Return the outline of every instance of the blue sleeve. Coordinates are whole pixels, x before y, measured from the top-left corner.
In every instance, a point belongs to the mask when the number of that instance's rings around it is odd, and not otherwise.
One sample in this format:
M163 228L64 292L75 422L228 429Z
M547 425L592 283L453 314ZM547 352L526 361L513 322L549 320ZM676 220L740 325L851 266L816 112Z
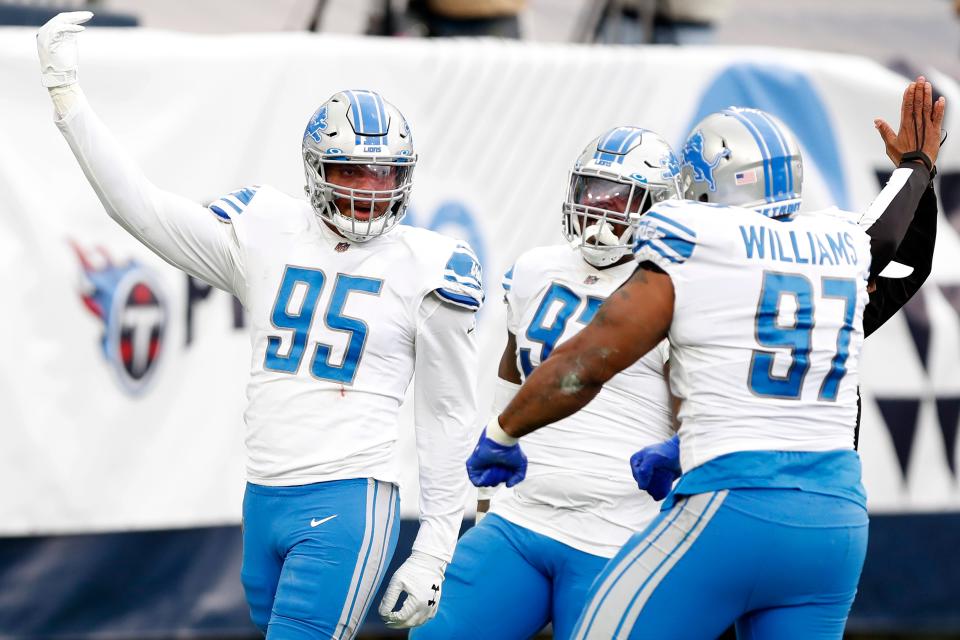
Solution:
M452 304L474 310L478 310L484 302L484 294L482 278L482 269L478 259L472 249L465 243L459 242L449 258L444 268L443 279L443 286L436 289L436 293L444 300Z

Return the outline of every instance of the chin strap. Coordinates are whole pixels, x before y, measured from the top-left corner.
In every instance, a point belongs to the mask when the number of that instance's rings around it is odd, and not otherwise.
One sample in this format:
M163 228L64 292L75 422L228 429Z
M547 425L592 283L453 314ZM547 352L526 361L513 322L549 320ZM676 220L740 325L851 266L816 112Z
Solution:
M610 223L601 221L589 226L584 230L579 247L584 260L593 266L600 268L612 265L621 259L630 248L619 246L628 242L625 238L614 235ZM596 237L601 244L590 244L584 242L586 238ZM628 236L633 232L628 228L623 235Z
M604 248L603 246L581 245L580 249L583 259L594 267L601 268L609 266L614 264L626 255L627 249Z

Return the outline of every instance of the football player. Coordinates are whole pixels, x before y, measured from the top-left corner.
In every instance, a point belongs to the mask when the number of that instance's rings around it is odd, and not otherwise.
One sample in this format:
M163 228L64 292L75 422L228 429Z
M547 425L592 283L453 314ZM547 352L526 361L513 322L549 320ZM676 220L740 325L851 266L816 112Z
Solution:
M447 574L443 604L435 618L410 634L415 640L457 638L525 639L533 636L548 622L552 622L554 638L569 638L591 584L606 563L635 531L641 530L656 516L657 506L648 495L637 491L626 476L627 457L639 442L656 443L673 434L673 416L664 371L669 353L666 341L609 381L591 405L524 442L528 465L525 481L495 494L489 514L461 538ZM587 325L603 301L631 275L635 268L631 251L634 225L652 205L679 196L679 163L670 146L655 132L634 127L616 127L591 141L575 161L563 207L563 226L568 244L534 248L521 255L503 278L507 316L507 342L499 366L495 405L504 408L521 384L553 351ZM504 578L512 583L509 592L501 587ZM517 606L517 594L522 594L522 606Z
M398 409L416 371L415 416L420 468L420 528L411 554L391 579L379 611L390 626L413 627L435 614L445 570L457 539L467 487L462 468L476 411L475 384L477 362L473 315L483 301L480 266L469 246L430 231L399 225L406 211L416 158L409 126L399 111L372 91L341 91L322 104L309 120L301 142L308 202L263 185L230 192L206 207L156 187L148 181L95 114L78 86L76 35L91 12L60 13L38 31L38 45L43 81L53 99L57 124L110 217L167 262L238 297L249 314L252 360L245 415L248 481L243 507L244 541L242 580L254 623L271 638L353 638L387 569L397 540L399 513L397 474L391 460L398 434Z
M684 146L681 159L683 183L686 197L693 200L752 208L769 206L762 194L757 176L762 170L764 161L760 150L735 114L724 111L708 116L694 127ZM879 275L868 284L869 300L863 315L864 338L871 335L911 299L930 274L936 234L937 205L932 179L922 197L904 238L894 257L912 271L902 278ZM680 474L678 439L675 435L672 441L646 446L631 457L631 467L639 487L659 499L663 498ZM902 128L910 122L905 115L901 120L901 132L894 132L891 126L880 118L874 123L885 144L887 154L896 168L909 150L904 144ZM860 217L859 226L870 228L879 212L874 208L872 214ZM860 409L858 392L858 408L853 447L858 446ZM793 139L787 128L767 114L788 137ZM795 176L797 196L801 193L800 176ZM913 88L907 87L908 98L912 99ZM907 109L910 100L904 100L902 106Z
M791 143L776 121L755 110L733 110L765 157L757 182L764 187L764 211L705 203L666 201L646 212L635 231L636 272L599 309L590 324L558 349L528 378L505 410L489 422L467 465L472 479L519 482L526 464L516 439L579 410L595 397L606 382L670 336L671 390L681 399L680 447L684 473L651 526L632 537L596 580L575 631L574 638L713 638L735 620L743 638L840 639L865 556L868 524L858 456L853 446L857 375L868 284L892 259L927 186L938 152L945 100L933 101L930 85L918 78L905 95L903 148L910 149L867 215L882 211L868 233L840 211L790 217L798 174Z

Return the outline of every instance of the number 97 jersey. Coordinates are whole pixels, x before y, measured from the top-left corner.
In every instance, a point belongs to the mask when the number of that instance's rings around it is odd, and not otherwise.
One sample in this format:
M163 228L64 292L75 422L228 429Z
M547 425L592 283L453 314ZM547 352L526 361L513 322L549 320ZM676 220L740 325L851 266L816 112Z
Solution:
M741 451L823 451L853 448L859 352L863 340L862 317L867 298L866 285L871 260L868 236L852 222L856 216L833 210L803 214L791 220L770 219L752 210L688 202L659 203L642 218L635 236L634 254L639 263L651 262L670 275L676 296L669 335L671 347L671 389L681 400L681 461L685 473L720 455Z

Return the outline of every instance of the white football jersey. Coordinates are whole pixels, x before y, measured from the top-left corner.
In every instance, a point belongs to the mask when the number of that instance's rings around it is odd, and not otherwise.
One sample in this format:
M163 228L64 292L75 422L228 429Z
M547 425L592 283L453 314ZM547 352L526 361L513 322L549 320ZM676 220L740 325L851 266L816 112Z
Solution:
M512 488L500 490L492 499L491 512L577 549L600 556L612 557L632 534L646 526L658 513L658 505L637 487L631 475L629 457L640 448L673 437L669 390L663 372L669 349L666 341L606 384L597 396L578 413L522 438L529 465L525 480ZM566 245L536 248L522 254L504 278L505 299L508 309L508 330L516 336L518 369L526 378L557 346L572 337L587 325L603 301L631 275L637 266L631 262L601 270L586 263L578 251Z
M206 207L152 185L96 116L78 89L58 111L58 125L109 215L126 230L169 263L239 297L248 311L253 351L246 417L249 481L267 485L294 485L350 478L369 478L397 482L392 453L398 434L398 410L416 368L415 421L420 477L420 528L413 548L448 561L456 541L466 496L467 479L462 468L471 444L468 437L476 418L476 348L474 312L484 301L479 261L467 245L430 231L403 226L363 244L350 244L321 223L308 203L270 188L247 188L228 194Z
M210 204L210 210L233 225L240 254L243 281L238 292L249 315L252 357L245 422L247 427L248 479L256 484L285 485L361 477L397 482L392 463L393 445L398 437L398 411L414 372L415 356L414 344L423 297L435 291L449 302L476 309L482 299L478 261L467 245L432 231L404 226L365 243L349 243L325 226L306 203L266 186L237 191Z
M666 202L654 206L639 222L634 251L638 262L652 262L669 274L676 294L669 336L671 347L670 381L673 393L681 399L680 420L681 462L684 473L721 455L750 450L817 451L852 449L856 412L858 359L863 338L862 315L867 299L866 284L871 260L869 236L853 222L857 216L834 210L805 214L792 220L770 219L752 210L689 202Z

